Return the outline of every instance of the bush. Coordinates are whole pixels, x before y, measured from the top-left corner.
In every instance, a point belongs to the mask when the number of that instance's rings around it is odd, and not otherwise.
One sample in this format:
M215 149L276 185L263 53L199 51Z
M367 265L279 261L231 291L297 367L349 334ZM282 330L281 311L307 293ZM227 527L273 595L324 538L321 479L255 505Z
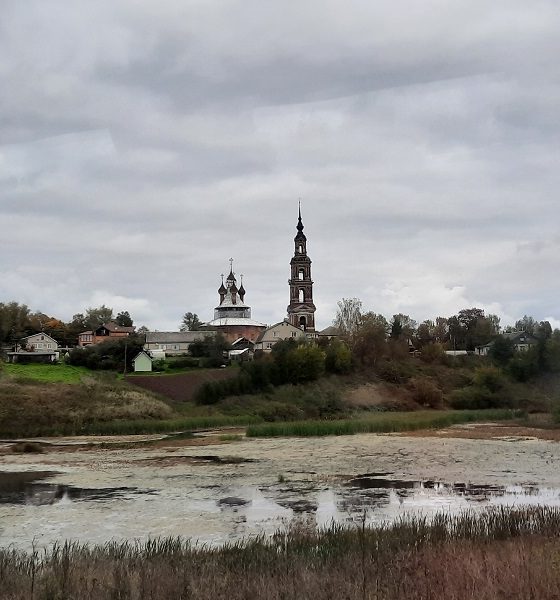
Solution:
M442 391L431 378L423 377L415 377L410 382L410 386L412 390L414 400L424 406L438 409L442 407L443 403L443 395Z
M445 357L445 353L442 345L438 343L431 343L423 346L420 355L421 361L428 363L443 362Z
M494 394L485 388L476 386L471 386L453 391L450 398L450 404L452 408L463 410L476 410L489 408L498 406L501 403L495 401Z
M340 340L333 339L326 348L325 359L325 368L327 372L339 374L348 374L352 368L352 355L348 346Z
M166 361L167 369L174 369L197 368L199 365L199 359L187 356L180 357L173 357Z
M398 384L405 383L411 378L411 370L409 366L404 363L392 361L388 361L384 360L379 364L376 370L380 378L388 382Z
M473 383L474 385L486 388L491 392L497 392L502 390L508 384L501 370L492 366L482 367L475 370L473 377Z

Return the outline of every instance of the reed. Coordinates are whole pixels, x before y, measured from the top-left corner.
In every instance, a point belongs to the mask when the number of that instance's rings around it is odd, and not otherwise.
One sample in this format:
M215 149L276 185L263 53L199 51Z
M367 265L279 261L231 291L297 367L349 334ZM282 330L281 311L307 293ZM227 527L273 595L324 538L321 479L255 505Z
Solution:
M273 536L228 543L218 548L198 546L179 538L152 539L145 542L111 542L99 547L65 542L44 551L23 552L12 548L0 549L0 598L45 600L49 598L102 599L192 598L214 600L247 598L279 600L285 598L324 600L330 598L400 600L411 598L453 598L457 600L506 598L556 598L560 580L558 538L560 534L560 508L538 507L509 509L502 507L479 513L467 512L457 516L440 514L431 519L424 517L404 517L393 523L373 528L365 526L365 518L352 527L335 525L320 531L300 527L278 532Z
M435 429L447 427L456 424L480 421L487 421L506 420L515 418L518 412L507 409L493 409L495 410L459 411L426 411L395 413L379 413L366 419L324 420L266 423L250 425L247 429L246 437L264 437L295 436L300 437L338 435L347 435L361 433L385 433L426 429Z

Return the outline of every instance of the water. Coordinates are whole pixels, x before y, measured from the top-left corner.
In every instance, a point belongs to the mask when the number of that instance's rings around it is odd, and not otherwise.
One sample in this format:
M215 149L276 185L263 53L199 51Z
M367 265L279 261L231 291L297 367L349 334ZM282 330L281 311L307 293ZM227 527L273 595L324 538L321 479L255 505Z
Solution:
M391 521L406 513L429 515L442 510L454 513L467 509L502 505L513 506L542 504L560 506L560 488L512 485L487 485L465 482L422 481L393 478L391 473L366 473L350 477L339 476L326 484L315 480L281 481L265 485L246 485L243 478L232 475L205 483L186 474L160 474L152 478L150 487L115 485L88 487L56 482L61 473L54 471L28 471L24 472L0 472L0 545L13 544L18 547L47 546L57 541L68 539L99 544L114 539L146 539L150 537L180 535L204 543L213 545L261 534L269 535L278 529L296 523L317 527L329 526L332 522L351 524L361 522L364 516L368 524ZM134 479L131 474L122 474L121 479Z

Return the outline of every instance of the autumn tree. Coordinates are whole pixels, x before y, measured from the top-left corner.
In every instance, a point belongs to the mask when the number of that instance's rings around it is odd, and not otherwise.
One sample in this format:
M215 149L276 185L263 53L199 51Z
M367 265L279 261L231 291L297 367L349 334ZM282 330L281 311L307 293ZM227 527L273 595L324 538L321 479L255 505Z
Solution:
M386 319L381 315L371 312L363 314L357 330L352 337L352 350L354 355L359 363L364 366L375 366L378 360L382 357L386 350L386 342L389 325Z
M340 332L344 336L349 338L353 336L361 325L362 317L362 302L357 298L343 298L338 303L338 309L333 324Z

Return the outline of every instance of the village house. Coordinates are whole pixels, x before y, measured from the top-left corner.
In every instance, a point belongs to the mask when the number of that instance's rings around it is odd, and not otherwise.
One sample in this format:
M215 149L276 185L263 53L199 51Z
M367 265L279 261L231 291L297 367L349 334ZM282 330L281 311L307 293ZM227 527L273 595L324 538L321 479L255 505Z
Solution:
M189 353L189 347L194 342L203 340L207 337L215 336L215 331L205 331L164 332L147 332L143 349L155 357L156 355L171 356L185 355Z
M255 344L255 351L261 351L265 353L271 352L274 345L281 340L292 339L297 340L306 338L306 334L304 330L291 324L286 320L269 327L261 333Z
M504 333L500 335L513 343L514 349L517 352L525 352L534 346L538 344L538 339L534 336L524 331L516 331L514 332ZM489 351L493 344L493 342L476 347L476 354L483 356L487 356Z
M15 351L7 352L8 361L13 363L20 362L56 362L59 358L59 345L56 340L44 332L33 334L21 339L15 348Z
M104 342L110 339L127 337L130 335L135 333L135 326L122 326L112 322L101 324L95 331L87 331L83 332L78 335L78 346L83 347Z

